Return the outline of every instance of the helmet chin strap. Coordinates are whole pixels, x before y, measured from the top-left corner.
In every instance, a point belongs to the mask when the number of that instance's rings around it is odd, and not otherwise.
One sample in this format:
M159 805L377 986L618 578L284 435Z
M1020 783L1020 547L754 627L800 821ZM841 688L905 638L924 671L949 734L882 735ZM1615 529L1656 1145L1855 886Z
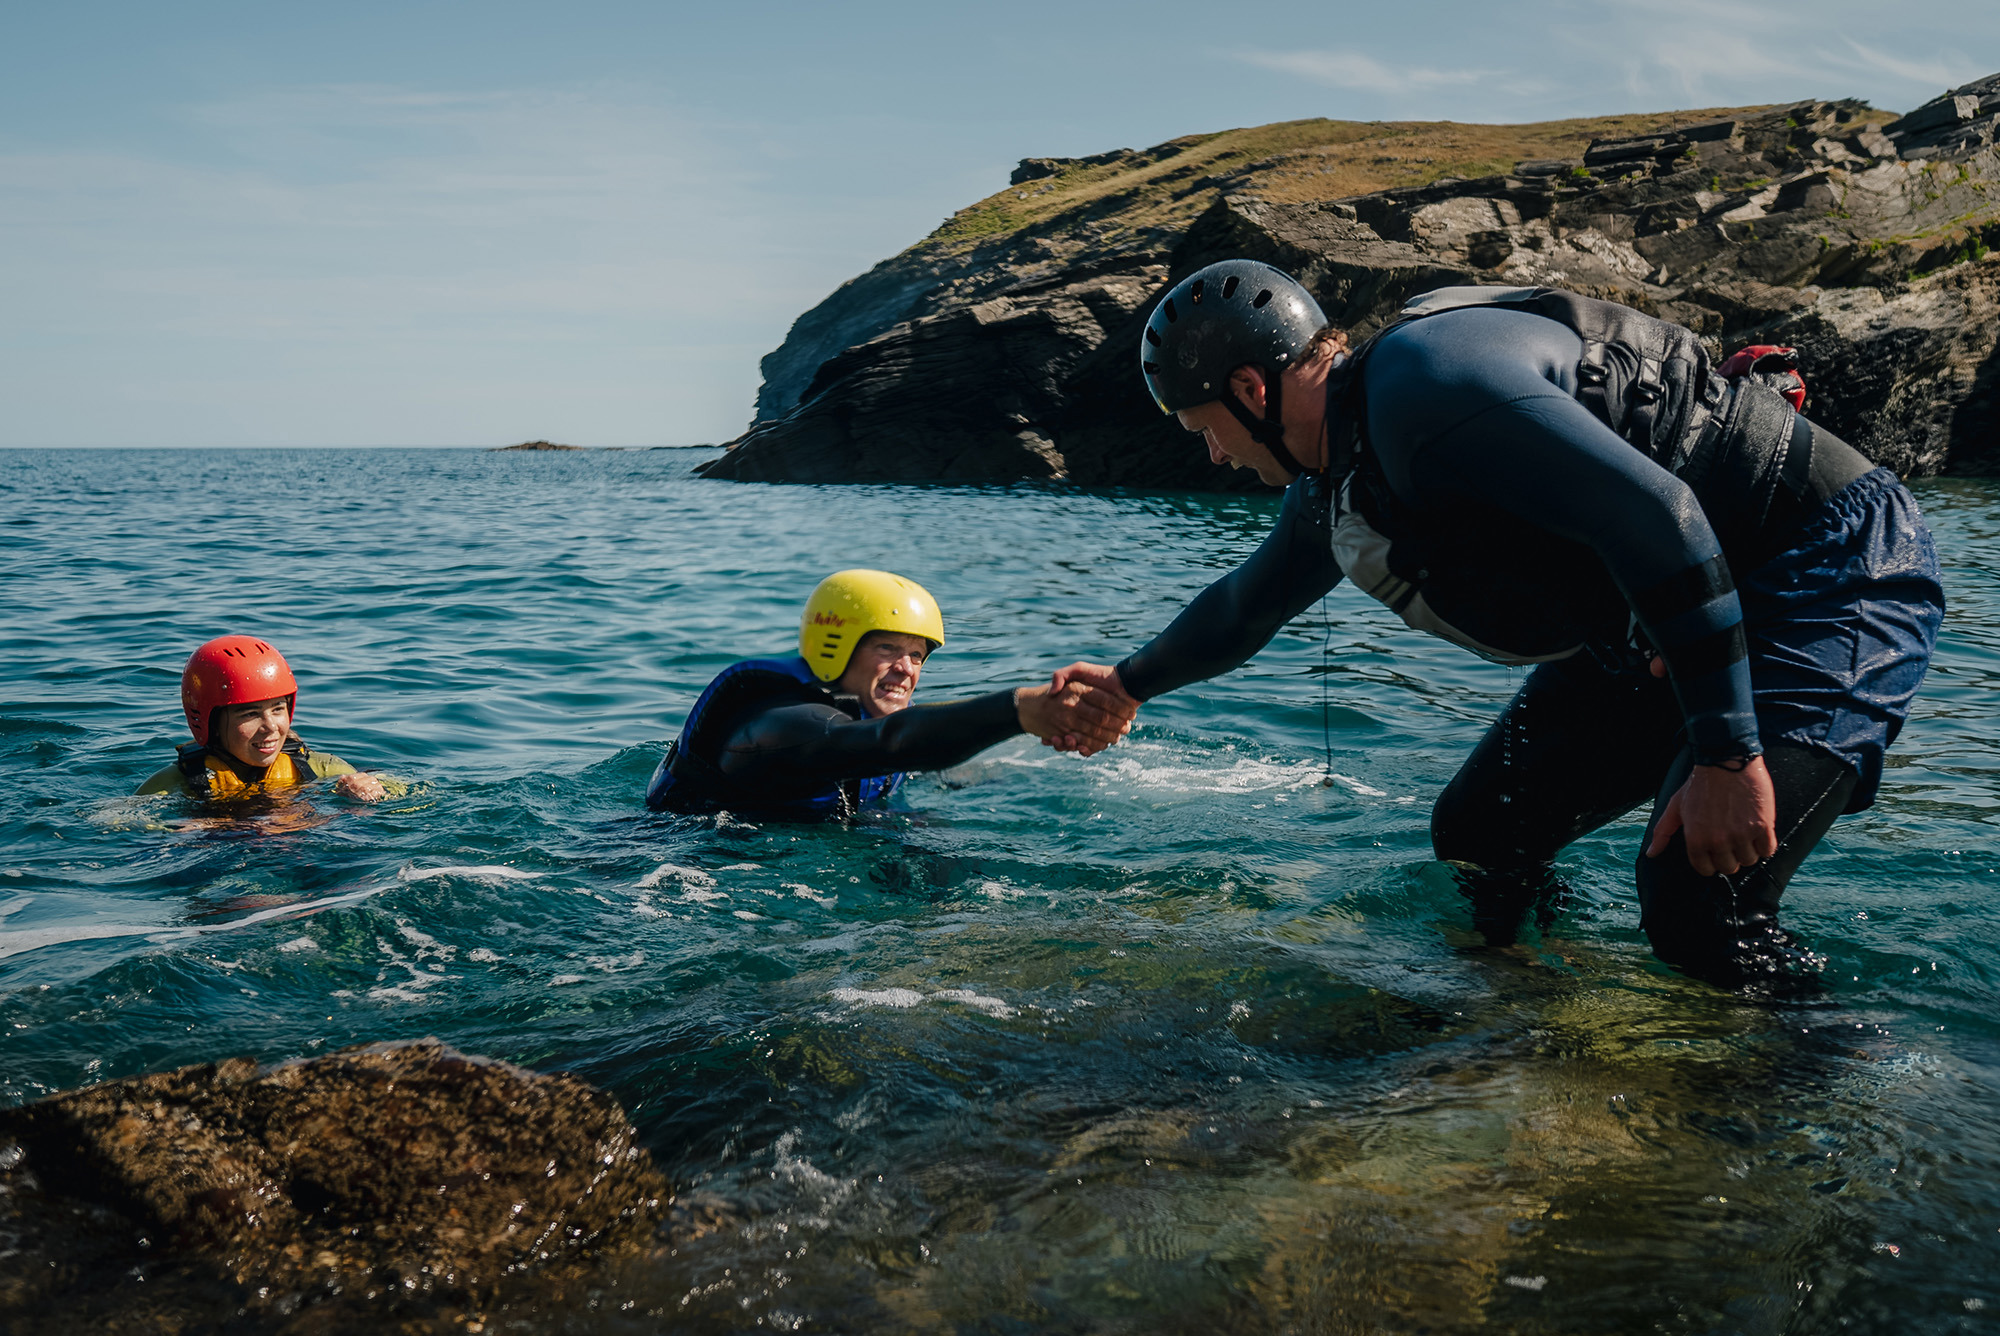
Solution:
M1280 468L1296 477L1309 472L1289 450L1285 443L1281 417L1282 391L1281 375L1272 375L1267 372L1265 381L1267 417L1255 418L1231 388L1222 397L1222 402L1253 439L1267 448Z

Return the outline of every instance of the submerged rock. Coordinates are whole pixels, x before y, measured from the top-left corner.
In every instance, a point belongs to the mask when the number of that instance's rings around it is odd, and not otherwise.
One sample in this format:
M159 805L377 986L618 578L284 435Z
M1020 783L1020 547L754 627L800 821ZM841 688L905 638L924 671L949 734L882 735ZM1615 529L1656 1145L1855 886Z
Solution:
M642 1249L665 1220L670 1194L614 1101L571 1075L540 1075L426 1041L368 1046L264 1070L245 1058L116 1081L0 1112L0 1240L10 1262L0 1274L0 1328L12 1331L211 1329L217 1314L318 1315L319 1329L338 1312L419 1317L482 1303L527 1276L543 1286L587 1276L606 1259Z
M1321 121L1202 136L1082 159L1026 159L1007 190L960 213L928 241L852 282L803 317L769 359L755 424L699 472L711 477L773 481L1064 479L1089 485L1242 486L1150 404L1133 355L1146 312L1170 282L1212 260L1245 255L1286 267L1314 290L1334 322L1364 335L1382 325L1408 296L1452 283L1547 284L1621 301L1692 327L1716 347L1779 341L1799 345L1817 420L1903 474L2000 470L1995 332L2000 296L2000 223L1999 74L1953 91L1900 118L1853 101L1809 102L1702 117L1624 118L1628 133L1583 135L1584 121L1540 127L1364 126ZM1449 144L1486 175L1423 175L1413 154L1429 143ZM1396 156L1408 184L1348 194L1358 164Z

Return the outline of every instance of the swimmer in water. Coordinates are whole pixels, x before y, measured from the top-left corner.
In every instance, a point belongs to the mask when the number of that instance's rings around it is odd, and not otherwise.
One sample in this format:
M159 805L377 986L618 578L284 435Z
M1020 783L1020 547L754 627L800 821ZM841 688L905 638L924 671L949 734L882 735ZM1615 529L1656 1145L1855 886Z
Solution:
M966 700L921 706L911 704L925 663L945 639L941 613L933 597L917 583L886 572L859 569L837 572L820 583L803 608L797 656L742 660L723 670L699 697L648 786L647 806L686 815L718 812L797 820L839 819L896 791L907 772L945 769L1021 732L1087 757L1126 734L1136 707L1084 683L1019 687Z
M330 778L337 793L369 803L407 791L402 781L360 772L337 756L313 750L291 729L299 687L285 659L268 643L252 636L229 634L201 645L188 660L182 676L182 707L193 741L179 747L175 761L149 777L135 792L140 795L177 793L205 799L229 799L268 793Z

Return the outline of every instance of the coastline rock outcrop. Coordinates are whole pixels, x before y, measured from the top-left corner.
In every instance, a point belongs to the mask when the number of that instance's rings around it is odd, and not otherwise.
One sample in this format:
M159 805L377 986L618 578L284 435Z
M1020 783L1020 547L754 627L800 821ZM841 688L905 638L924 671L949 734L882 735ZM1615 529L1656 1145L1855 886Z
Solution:
M585 1275L604 1258L642 1248L664 1220L671 1194L614 1101L572 1076L542 1076L426 1041L368 1046L264 1070L246 1058L118 1080L0 1112L0 1240L10 1260L0 1277L0 1327L13 1331L213 1329L216 1314L316 1315L320 1326L428 1317L491 1298L504 1281Z
M1046 477L1087 485L1242 487L1151 405L1131 364L1145 313L1169 282L1211 260L1238 255L1267 260L1300 276L1336 323L1365 336L1415 293L1455 283L1546 284L1622 301L1692 327L1716 346L1782 342L1799 347L1816 419L1903 474L2000 470L2000 256L1986 257L2000 241L2000 74L1952 91L1899 118L1853 101L1808 103L1626 125L1584 138L1573 155L1503 159L1486 175L1419 177L1399 187L1333 195L1365 150L1404 141L1356 139L1337 122L1299 123L1288 147L1245 161L1220 161L1202 136L1082 159L1025 159L1008 190L963 212L934 239L847 285L802 319L767 367L756 423L700 471L709 477L771 481L1003 481ZM1038 191L1072 202L1036 217Z

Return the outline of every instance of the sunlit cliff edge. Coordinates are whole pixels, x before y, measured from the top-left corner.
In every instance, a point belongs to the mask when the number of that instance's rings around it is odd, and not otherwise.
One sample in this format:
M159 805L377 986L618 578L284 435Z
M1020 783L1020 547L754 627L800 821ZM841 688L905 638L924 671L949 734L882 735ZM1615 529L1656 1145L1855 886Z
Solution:
M1214 488L1239 485L1150 403L1137 376L1135 346L1146 311L1171 280L1217 258L1246 255L1280 265L1311 286L1335 323L1365 334L1416 292L1460 283L1547 284L1623 301L1695 328L1717 346L1772 341L1799 346L1816 419L1902 473L1985 472L1997 468L1994 341L2000 321L2000 207L2000 74L1952 91L1901 117L1852 100L1598 117L1518 126L1310 120L1181 137L1148 149L1022 161L1007 188L958 212L924 240L848 282L796 321L783 345L766 357L754 424L701 471L712 477L757 481L1003 481L1045 477L1079 484Z

